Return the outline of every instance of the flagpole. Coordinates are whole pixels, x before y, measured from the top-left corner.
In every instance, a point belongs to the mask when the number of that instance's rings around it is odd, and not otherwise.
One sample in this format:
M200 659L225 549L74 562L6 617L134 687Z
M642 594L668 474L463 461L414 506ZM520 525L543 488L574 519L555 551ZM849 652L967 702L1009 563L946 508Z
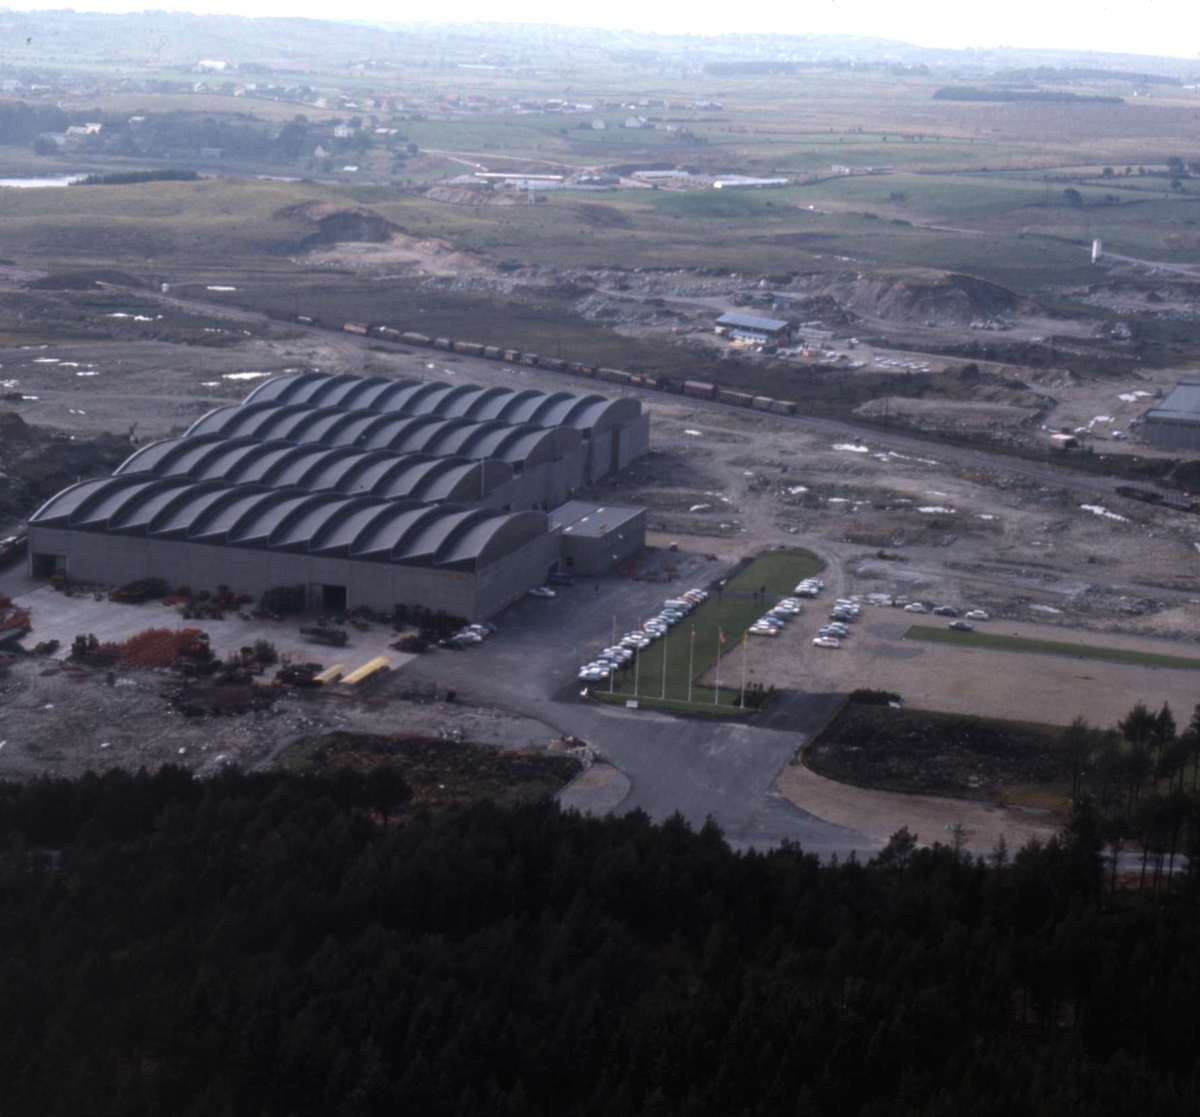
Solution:
M714 705L719 705L720 673L721 649L720 632L720 628L718 631L718 639L716 669L716 683L714 693Z
M661 700L665 700L665 688L667 665L667 644L668 634L664 632L663 639L663 664L660 697Z
M687 701L691 704L692 698L692 692L694 665L695 628L693 626L691 633L689 644L689 660L688 683L688 694Z
M748 648L748 633L744 631L743 638L742 674L741 687L741 694L739 704L739 708L744 708L744 703L746 680L746 664Z
M638 697L640 665L640 646L635 649L635 702Z

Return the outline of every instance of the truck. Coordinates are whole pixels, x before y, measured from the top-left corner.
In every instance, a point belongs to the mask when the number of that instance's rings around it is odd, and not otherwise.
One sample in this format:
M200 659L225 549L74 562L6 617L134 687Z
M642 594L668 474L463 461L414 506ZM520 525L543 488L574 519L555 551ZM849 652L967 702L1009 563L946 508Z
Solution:
M348 642L348 633L344 629L325 626L309 626L300 628L300 635L305 638L314 642L339 647L345 646Z

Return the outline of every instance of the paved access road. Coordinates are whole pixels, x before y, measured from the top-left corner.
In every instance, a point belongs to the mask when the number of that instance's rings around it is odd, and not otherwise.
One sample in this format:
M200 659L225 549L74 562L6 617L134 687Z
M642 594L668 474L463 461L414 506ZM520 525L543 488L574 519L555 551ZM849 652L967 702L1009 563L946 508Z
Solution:
M631 780L631 788L619 810L641 809L658 821L678 810L696 827L712 815L735 848L768 848L788 839L821 856L870 855L880 843L850 829L827 823L799 810L771 788L777 776L830 707L831 695L787 696L757 725L674 717L646 710L633 711L582 700L576 678L577 666L611 642L614 612L622 634L661 607L662 600L692 585L705 585L723 571L720 564L680 555L691 562L679 581L666 585L609 578L562 588L554 600L524 598L496 619L502 630L482 645L461 652L433 651L408 664L405 673L454 689L474 701L506 707L587 742Z

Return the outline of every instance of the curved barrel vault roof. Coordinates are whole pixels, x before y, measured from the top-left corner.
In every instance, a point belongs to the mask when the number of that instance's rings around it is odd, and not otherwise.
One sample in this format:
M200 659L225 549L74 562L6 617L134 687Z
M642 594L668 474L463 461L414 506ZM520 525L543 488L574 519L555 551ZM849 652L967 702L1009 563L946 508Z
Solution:
M30 520L31 525L66 528L88 532L170 538L253 549L315 553L411 566L445 566L475 570L548 532L548 517L536 512L503 513L490 509L471 509L451 503L427 504L372 496L199 482L182 477L161 477L137 473L78 483L46 502Z

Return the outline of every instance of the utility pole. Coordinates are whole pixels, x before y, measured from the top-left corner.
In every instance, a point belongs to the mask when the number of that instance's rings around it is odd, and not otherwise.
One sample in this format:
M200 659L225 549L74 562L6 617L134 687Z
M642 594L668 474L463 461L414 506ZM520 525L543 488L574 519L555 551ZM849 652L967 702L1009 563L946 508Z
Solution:
M690 705L692 699L692 692L694 668L694 651L696 632L693 625L690 636L689 645L689 659L688 682L687 700Z
M665 700L667 664L667 650L668 634L664 632L663 641L663 658L662 673L660 693L660 699Z

